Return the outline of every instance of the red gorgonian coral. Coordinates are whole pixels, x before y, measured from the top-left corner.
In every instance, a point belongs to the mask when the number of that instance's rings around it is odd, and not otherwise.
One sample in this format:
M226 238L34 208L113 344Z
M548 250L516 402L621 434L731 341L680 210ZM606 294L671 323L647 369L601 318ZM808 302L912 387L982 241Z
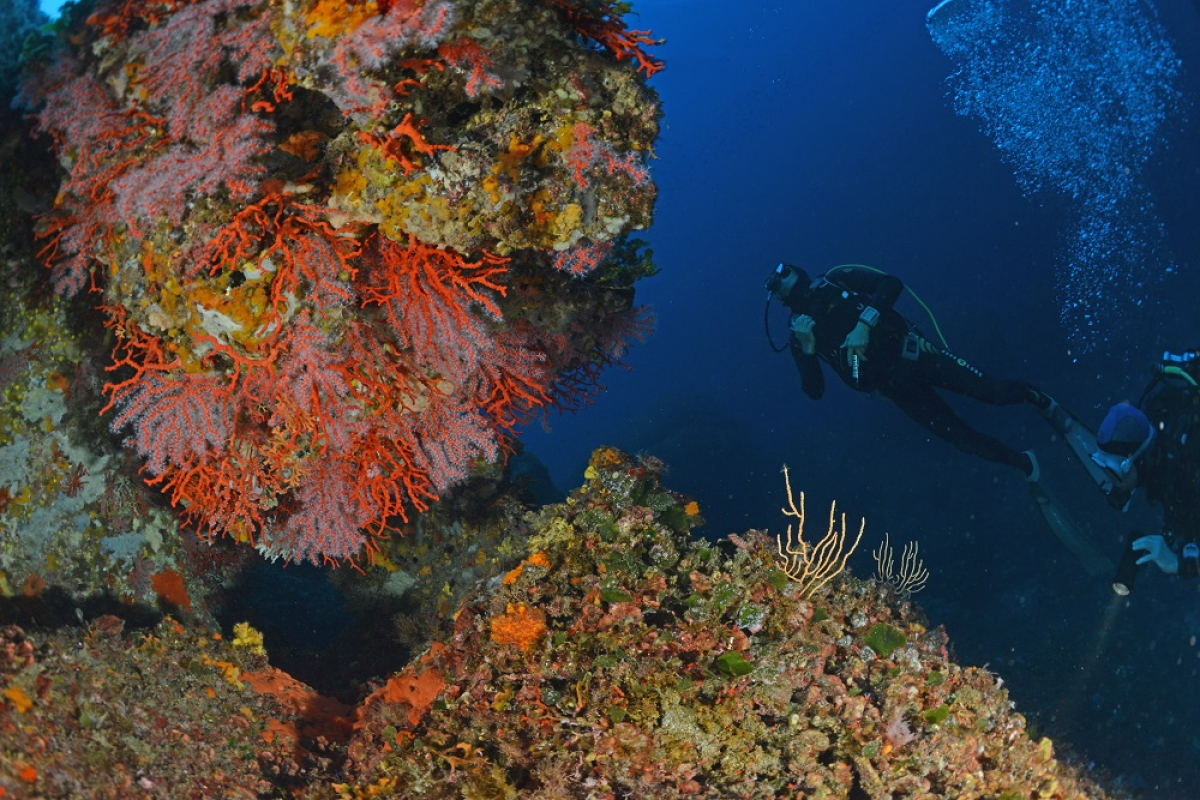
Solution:
M61 53L26 86L26 102L39 102L38 128L52 136L67 173L55 209L42 220L43 255L61 292L98 291L117 342L106 410L144 460L148 479L203 530L255 542L267 555L314 561L349 559L376 544L394 519L406 519L470 474L474 463L498 459L517 425L540 407L575 404L649 316L630 308L632 275L605 259L625 232L647 224L655 193L644 163L657 130L657 101L628 59L648 38L622 38L620 18L555 0L483 7L438 0L302 1L284 11L260 0L125 0L100 4L87 23L70 32L79 46ZM611 48L607 56L586 45L581 35Z

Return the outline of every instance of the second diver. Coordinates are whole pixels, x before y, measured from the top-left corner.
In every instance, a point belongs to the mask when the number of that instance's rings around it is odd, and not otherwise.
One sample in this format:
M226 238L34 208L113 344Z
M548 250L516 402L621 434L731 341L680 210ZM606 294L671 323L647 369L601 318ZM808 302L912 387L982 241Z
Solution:
M1054 401L1030 382L992 378L955 354L925 338L912 323L892 308L905 287L901 280L891 275L858 265L837 267L814 279L799 267L781 263L767 281L766 289L791 310L789 346L800 375L803 392L812 399L821 399L825 389L822 360L852 389L881 394L929 432L971 455L1019 469L1031 483L1040 479L1039 463L1031 450L1019 452L991 436L973 428L957 415L936 390L945 390L994 405L1031 404L1046 416Z

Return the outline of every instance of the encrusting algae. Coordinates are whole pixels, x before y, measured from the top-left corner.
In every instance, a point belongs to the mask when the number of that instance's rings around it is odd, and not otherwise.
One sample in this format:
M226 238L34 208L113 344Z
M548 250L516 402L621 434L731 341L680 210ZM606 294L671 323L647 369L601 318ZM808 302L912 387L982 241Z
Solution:
M839 575L810 598L780 570L775 539L757 530L714 545L690 536L692 501L661 487L661 463L606 448L595 452L585 485L566 501L529 517L528 548L548 565L522 571L466 603L457 616L453 635L407 672L416 676L436 672L446 687L414 725L411 706L368 702L345 768L360 792L386 779L392 796L564 798L668 797L825 798L1098 798L1106 795L1087 777L1056 759L1049 739L1032 740L993 673L952 662L945 633L933 630L886 584Z
M189 631L172 620L135 632L111 615L94 620L81 632L5 629L0 657L0 787L13 796L72 797L70 786L89 785L91 798L125 797L118 785L155 786L175 798L225 785L279 798L506 798L606 800L627 797L1081 800L1111 797L1088 775L1061 760L1049 738L1033 739L994 673L953 662L945 633L928 625L889 583L840 574L808 598L780 569L774 537L756 530L712 544L691 535L693 501L660 485L661 463L604 448L592 458L586 483L565 501L509 522L528 549L482 582L446 621L445 635L352 708L321 697L271 666L255 648L253 630L241 627L231 642Z
M659 127L660 102L646 80L663 65L644 51L658 42L626 27L619 3L558 0L395 0L347 4L310 0L282 4L253 0L99 0L87 15L75 9L36 48L19 98L64 171L59 192L37 223L38 252L59 295L92 298L112 338L101 413L145 464L144 477L201 533L251 544L272 560L370 563L394 531L510 451L518 425L552 408L576 408L598 391L599 375L652 327L650 315L632 304L634 282L654 270L631 233L649 226L657 192L648 169Z

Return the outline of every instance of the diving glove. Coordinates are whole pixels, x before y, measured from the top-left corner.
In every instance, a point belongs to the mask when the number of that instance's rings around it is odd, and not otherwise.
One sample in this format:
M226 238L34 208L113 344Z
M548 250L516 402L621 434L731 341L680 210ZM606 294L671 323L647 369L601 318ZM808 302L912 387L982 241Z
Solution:
M1134 551L1140 551L1146 553L1136 560L1137 565L1153 562L1159 569L1168 574L1177 574L1179 570L1179 558L1171 549L1162 535L1156 534L1138 538L1133 541L1131 546Z
M847 363L852 363L851 359L856 355L863 360L867 360L866 353L869 342L869 336L871 329L866 323L860 321L849 333L841 345L846 354Z
M806 355L811 355L815 353L816 343L814 332L815 322L811 316L804 314L796 314L790 319L790 330Z

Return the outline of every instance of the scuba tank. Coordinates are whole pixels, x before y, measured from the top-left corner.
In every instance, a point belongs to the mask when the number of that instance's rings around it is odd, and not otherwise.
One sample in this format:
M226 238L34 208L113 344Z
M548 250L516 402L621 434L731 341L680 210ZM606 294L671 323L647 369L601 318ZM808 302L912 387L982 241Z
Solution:
M1193 434L1200 435L1200 351L1190 350L1177 354L1166 351L1152 369L1153 376L1136 404L1156 425L1168 458L1173 458L1181 454L1189 445L1189 439Z
M1142 393L1137 405L1155 425L1162 458L1170 460L1186 457L1188 449L1197 447L1190 439L1195 435L1200 435L1200 349L1173 353L1167 350L1152 368L1152 379ZM1113 583L1113 590L1120 595L1128 595L1133 589L1139 570L1136 560L1140 554L1132 550L1132 542L1142 534L1135 532L1127 538Z

